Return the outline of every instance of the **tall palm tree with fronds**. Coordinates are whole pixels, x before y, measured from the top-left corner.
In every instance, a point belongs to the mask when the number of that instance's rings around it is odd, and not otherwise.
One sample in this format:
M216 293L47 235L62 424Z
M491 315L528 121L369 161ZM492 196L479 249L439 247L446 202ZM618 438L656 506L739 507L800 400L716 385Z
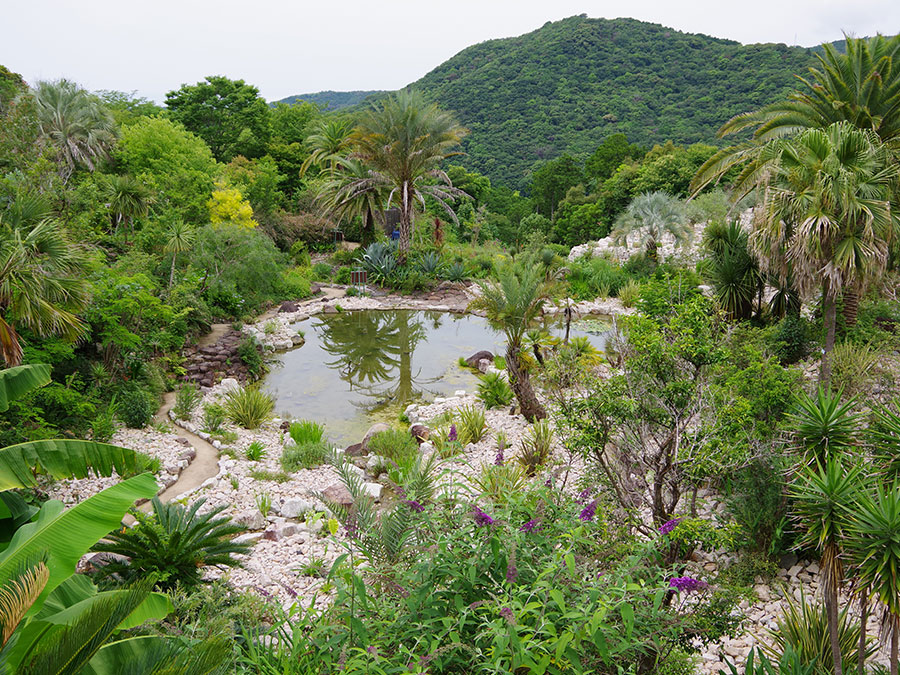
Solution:
M505 360L511 386L519 403L522 413L529 422L546 418L546 412L535 394L528 370L523 362L523 348L526 334L534 321L540 316L544 304L549 294L549 285L545 280L541 271L537 266L523 265L507 265L499 270L496 280L486 281L480 284L480 294L470 305L471 309L484 311L488 322L495 328L504 332L507 342Z
M824 464L816 462L814 466L802 468L791 488L794 504L793 515L803 533L797 545L814 548L821 553L821 570L835 675L842 675L842 659L838 628L839 611L838 596L844 573L841 549L849 513L860 492L860 468L856 466L847 466L838 455L832 455Z
M325 213L343 219L361 218L363 225L363 237L361 243L365 245L374 239L376 215L381 211L390 191L384 189L380 190L375 187L369 190L359 191L357 187L361 181L366 181L370 170L366 164L355 158L349 157L337 161L335 168L327 173L327 177L316 187L317 199Z
M177 255L189 250L194 241L196 232L193 226L184 222L179 218L170 224L166 232L167 240L164 248L164 252L172 254L172 259L168 287L171 288L174 282L175 270Z
M31 209L27 218L23 218L21 210L11 209L0 222L0 354L8 367L20 365L23 353L17 328L25 327L40 336L58 335L70 340L76 340L84 334L86 326L76 313L86 307L89 299L89 285L84 276L84 260L79 249L65 238L58 223L47 216ZM31 219L41 217L36 223Z
M310 153L301 166L300 173L301 177L314 167L328 174L335 172L345 161L351 148L353 126L350 118L334 118L330 117L321 121L306 139L305 144Z
M827 382L830 375L828 356L834 346L837 302L842 290L851 289L857 292L883 271L887 263L889 246L898 228L898 214L890 204L898 183L898 168L891 155L872 132L862 131L846 122L839 122L825 129L808 129L795 138L775 140L765 147L759 159L762 176L762 204L756 213L754 227L750 239L764 269L783 279L789 274L799 293L808 294L815 288L821 289L826 336L819 381Z
M457 222L451 202L467 194L453 186L451 181L441 166L443 160L458 154L455 149L467 132L450 113L441 110L434 104L427 104L420 92L402 91L389 97L372 109L363 114L352 138L354 146L352 154L370 168L368 175L353 182L347 189L348 198L353 198L365 192L388 192L386 207L396 205L399 209L399 258L405 261L412 239L412 231L417 204L424 207L426 196L437 203Z
M858 584L867 594L861 597L863 631L865 631L866 611L864 606L868 593L872 593L883 606L887 616L887 623L891 637L890 662L890 675L898 675L898 641L900 637L900 483L895 482L888 487L877 484L874 497L866 496L860 499L852 510L848 528L849 540L846 547L858 578ZM860 662L860 673L864 664Z
M134 177L126 175L112 175L107 178L104 188L105 197L109 200L109 209L115 233L124 222L129 231L133 234L133 222L135 218L146 216L153 201L151 194L147 187Z
M686 215L680 200L662 191L644 193L634 198L625 211L617 220L611 234L612 238L620 245L626 245L628 235L637 234L648 258L656 263L658 257L658 248L664 234L669 233L675 240L676 246L680 246L689 240L690 232Z
M63 79L56 81L39 81L34 91L38 112L38 120L41 133L56 148L58 169L61 180L65 184L78 166L84 166L93 172L98 161L106 157L115 140L115 123L112 116L99 100L73 82Z

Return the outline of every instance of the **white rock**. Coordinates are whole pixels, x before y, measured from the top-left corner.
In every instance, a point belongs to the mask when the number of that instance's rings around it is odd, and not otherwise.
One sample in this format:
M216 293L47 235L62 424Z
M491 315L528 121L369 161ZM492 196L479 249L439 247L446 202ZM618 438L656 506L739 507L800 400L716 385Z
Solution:
M279 510L282 516L289 518L295 518L301 515L314 510L315 506L311 501L298 498L289 498L284 501Z
M453 393L455 397L463 397L467 394L465 390L457 390Z
M255 543L261 539L264 533L260 532L250 532L236 537L232 540L234 543L241 544L251 544Z
M234 378L225 378L220 382L219 386L221 393L228 393L228 392L240 389L240 385L238 381Z
M251 530L259 530L266 526L266 519L259 510L248 510L240 513L235 517L235 521Z
M364 491L372 497L372 498L377 500L380 499L383 487L380 483L367 482L363 484Z

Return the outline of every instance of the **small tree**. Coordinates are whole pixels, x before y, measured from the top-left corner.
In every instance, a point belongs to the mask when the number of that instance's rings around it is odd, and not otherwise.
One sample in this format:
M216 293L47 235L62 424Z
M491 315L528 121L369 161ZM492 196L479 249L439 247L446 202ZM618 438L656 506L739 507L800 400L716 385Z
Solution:
M687 218L680 200L662 191L642 193L630 203L625 212L617 220L611 236L619 245L625 245L628 234L638 234L641 245L645 247L647 257L655 263L658 258L658 248L663 235L667 233L673 236L677 245L681 245L690 239L690 230L687 224Z

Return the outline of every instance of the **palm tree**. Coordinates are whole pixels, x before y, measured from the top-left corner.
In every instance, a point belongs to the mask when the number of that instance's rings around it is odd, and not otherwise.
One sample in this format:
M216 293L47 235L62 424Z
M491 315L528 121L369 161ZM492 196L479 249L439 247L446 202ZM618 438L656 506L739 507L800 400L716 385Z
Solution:
M171 288L174 282L174 278L177 255L190 249L195 237L196 232L192 225L186 223L179 218L171 223L167 231L167 243L165 244L164 251L172 254L172 259L168 287Z
M762 200L750 239L764 269L784 280L789 274L799 294L809 293L815 287L821 287L826 336L819 381L827 382L830 375L828 356L834 346L836 321L836 304L839 293L846 288L857 292L885 269L889 245L897 228L898 217L890 206L897 184L898 170L890 155L872 132L862 131L845 122L839 122L825 129L808 129L795 138L774 140L764 148L758 160L762 184Z
M663 234L668 233L674 237L677 246L683 244L689 239L690 231L680 200L662 191L642 193L630 203L626 210L617 220L611 236L618 245L627 245L627 235L637 233L649 259L656 263L658 257L658 247Z
M115 124L112 116L98 99L68 80L63 80L38 82L34 93L38 110L38 120L41 133L56 148L58 169L62 182L66 183L77 167L82 165L93 171L98 160L106 157L115 139Z
M312 166L328 174L337 170L347 158L352 145L351 135L354 127L348 117L336 119L330 117L319 122L314 131L305 139L305 144L310 153L303 163L300 169L300 177L304 176Z
M858 495L861 471L858 466L846 467L838 455L831 455L824 464L817 462L813 467L807 466L801 470L791 488L791 493L794 500L794 515L803 533L797 545L801 547L810 547L820 551L824 594L835 675L842 675L842 661L838 627L838 592L843 579L843 567L841 555L841 545L848 518L848 514Z
M532 386L528 369L524 367L522 350L525 336L533 321L540 316L543 305L549 293L549 286L536 266L507 265L498 271L498 279L479 283L481 293L470 305L471 309L484 311L489 322L493 327L504 332L507 340L506 366L511 386L516 395L522 413L529 422L546 418L546 412L538 400Z
M397 205L400 211L399 230L399 258L404 261L410 247L416 204L424 205L426 196L435 201L457 222L456 216L449 202L468 195L454 187L441 166L442 161L459 153L454 150L466 133L450 113L442 111L434 104L426 104L420 92L401 91L391 96L362 116L352 138L354 146L353 155L369 167L368 175L353 182L347 189L347 198L354 198L363 192L382 191L389 193L386 206Z
M886 489L884 485L877 485L874 498L869 496L860 499L852 512L848 528L849 540L846 547L862 588L876 596L886 611L891 638L890 665L890 675L898 675L898 638L900 634L900 483L896 482ZM865 632L866 611L863 607L862 625ZM865 665L860 662L860 673ZM861 605L865 602L861 594Z
M365 181L369 176L369 168L357 158L344 158L337 161L335 168L327 172L327 178L317 187L317 199L326 214L343 219L359 216L363 223L363 245L374 241L376 213L380 213L389 191L375 189L360 191L356 189L360 181Z
M76 313L87 306L89 298L89 285L84 274L83 260L79 250L64 237L58 223L44 216L35 224L21 218L21 212L13 209L6 214L8 221L0 220L0 353L8 367L20 365L23 354L17 327L25 327L40 336L58 335L73 341L83 336L86 326Z
M126 175L114 175L108 177L105 186L105 195L109 202L108 207L110 211L115 232L118 233L119 226L124 222L132 234L134 218L146 216L153 201L150 192L145 185L133 177Z
M733 221L727 225L712 222L706 229L703 238L704 247L709 253L709 264L708 275L715 289L717 301L723 310L733 319L741 320L750 318L754 299L763 292L764 282L757 263L748 250L748 234L743 230L738 222Z

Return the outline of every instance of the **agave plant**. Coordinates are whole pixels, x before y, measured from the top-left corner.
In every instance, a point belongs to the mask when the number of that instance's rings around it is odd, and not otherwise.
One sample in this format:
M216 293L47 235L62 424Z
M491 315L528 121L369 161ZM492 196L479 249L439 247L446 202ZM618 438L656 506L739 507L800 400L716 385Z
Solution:
M396 245L392 243L377 241L369 245L365 250L360 259L361 265L371 274L373 282L383 282L392 276L396 271L399 266L396 255Z
M177 503L163 503L155 496L152 501L152 514L134 512L138 523L132 528L111 533L105 540L95 545L93 551L112 553L127 558L124 562L113 561L100 569L99 576L119 575L128 580L140 579L155 574L158 588L171 589L178 585L195 586L202 582L203 568L209 566L222 568L240 566L239 561L232 555L248 553L249 545L231 541L234 536L244 531L245 527L233 523L230 517L219 517L225 506L217 507L205 513L199 513L206 500L201 498L188 508Z
M458 282L465 281L468 276L463 262L457 261L449 265L445 273L445 279L452 282Z
M426 253L419 259L418 264L419 270L425 275L433 278L439 276L443 267L443 262L441 257L436 251L430 251Z

